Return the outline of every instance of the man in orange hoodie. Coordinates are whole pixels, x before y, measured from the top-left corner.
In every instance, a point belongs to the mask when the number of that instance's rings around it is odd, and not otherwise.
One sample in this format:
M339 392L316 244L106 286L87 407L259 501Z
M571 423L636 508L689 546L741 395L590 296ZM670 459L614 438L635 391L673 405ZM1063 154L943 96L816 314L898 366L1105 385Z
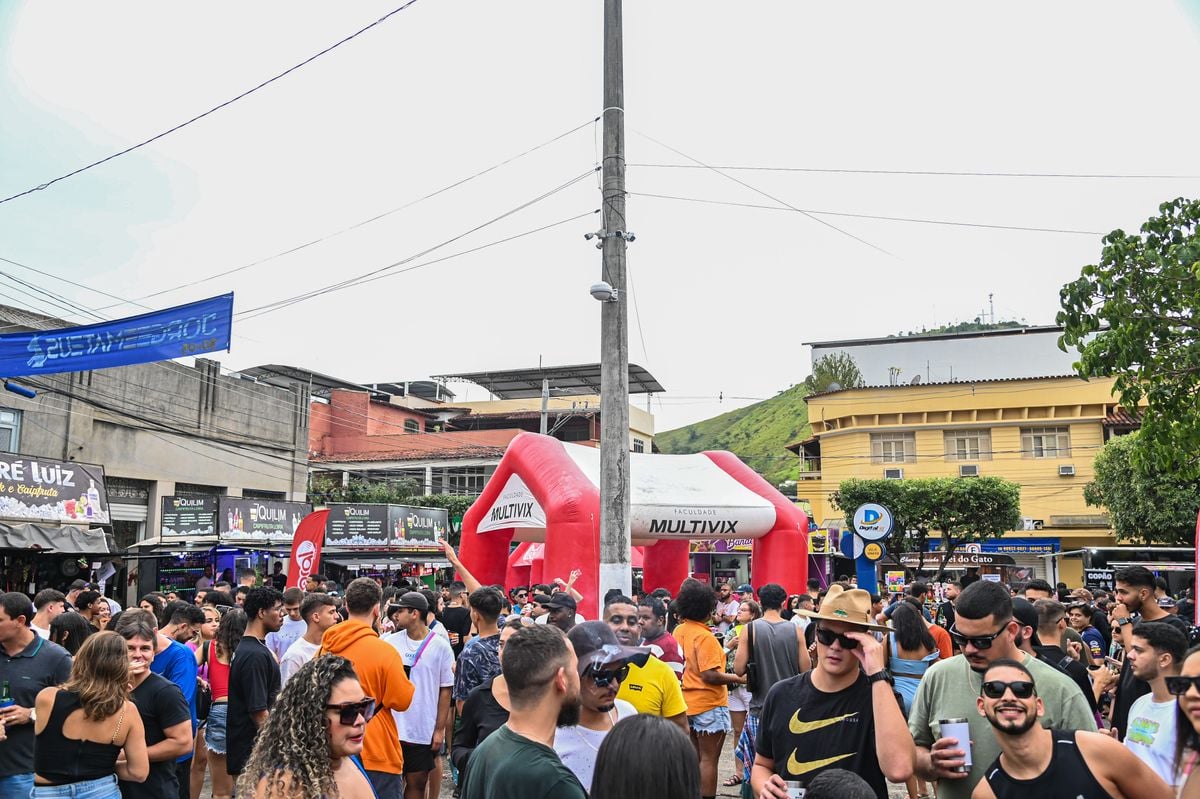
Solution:
M381 639L377 631L381 613L382 590L374 580L364 577L351 581L345 591L344 598L349 618L325 631L318 655L335 654L351 661L366 694L375 699L379 710L405 711L409 706L415 689L407 677L401 656L395 648ZM403 756L395 723L391 712L377 712L366 727L361 760L379 799L403 799Z

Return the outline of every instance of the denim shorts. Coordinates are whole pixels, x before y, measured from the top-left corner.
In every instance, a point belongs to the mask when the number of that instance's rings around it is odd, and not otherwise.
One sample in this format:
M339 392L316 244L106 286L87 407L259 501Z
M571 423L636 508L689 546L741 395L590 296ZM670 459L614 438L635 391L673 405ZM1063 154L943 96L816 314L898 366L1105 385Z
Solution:
M688 723L692 731L698 734L712 734L727 733L733 731L728 706L719 706L699 714L688 716Z
M219 755L227 754L227 719L228 705L224 702L212 704L204 728L204 741L209 752Z
M116 775L110 775L105 777L69 784L52 786L34 785L31 795L32 799L120 799L121 795L118 786Z

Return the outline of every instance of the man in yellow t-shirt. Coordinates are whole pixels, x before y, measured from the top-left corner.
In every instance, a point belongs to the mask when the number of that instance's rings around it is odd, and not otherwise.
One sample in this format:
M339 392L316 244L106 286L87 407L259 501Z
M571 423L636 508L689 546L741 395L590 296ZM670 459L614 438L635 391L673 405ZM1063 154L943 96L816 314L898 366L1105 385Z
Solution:
M671 669L657 657L651 656L642 667L630 664L628 676L622 681L617 698L631 703L639 712L663 717L677 724L684 733L689 733L686 716L687 706L684 701L679 680ZM634 600L624 596L613 596L603 610L603 620L608 623L622 646L637 646L640 636L638 609Z

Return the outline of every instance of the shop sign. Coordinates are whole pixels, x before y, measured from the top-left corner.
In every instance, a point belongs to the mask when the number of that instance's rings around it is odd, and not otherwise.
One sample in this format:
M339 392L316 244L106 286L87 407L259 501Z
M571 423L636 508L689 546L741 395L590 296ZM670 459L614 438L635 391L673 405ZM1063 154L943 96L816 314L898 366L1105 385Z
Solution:
M891 533L894 522L891 511L884 506L876 503L865 503L857 508L853 516L852 523L854 532L865 541L878 541L887 538Z
M753 539L703 539L701 540L691 540L689 550L693 553L718 553L723 554L735 552L752 552Z
M444 509L408 506L391 506L393 538L392 545L403 547L436 547L438 540L445 539L449 528L448 512Z
M1009 555L989 553L955 552L947 561L945 565L949 567L1009 566L1015 565L1014 559ZM902 565L914 568L918 566L920 557L919 553L906 553L899 555ZM938 552L926 553L924 568L936 568L941 561L941 556Z
M1114 570L1110 569L1098 569L1086 568L1084 571L1084 582L1087 589L1094 591L1100 589L1111 591L1115 590Z
M302 519L312 511L308 503L223 497L219 501L217 520L221 542L289 543Z
M546 528L545 512L520 476L514 473L508 479L499 495L478 525L477 533L481 534L490 531L519 527L524 528Z
M83 524L108 524L110 519L103 466L64 462L0 452L0 518L28 521Z
M998 538L982 542L982 552L1016 555L1033 554L1052 554L1060 551L1060 538Z
M326 526L325 545L332 547L338 546L353 547L386 547L392 530L389 512L391 506L383 504L330 504Z
M885 573L885 581L888 594L897 593L903 593L905 586L905 572L901 571L889 571Z
M218 497L168 496L162 499L162 507L160 535L163 540L192 538L198 536L214 536L218 506Z

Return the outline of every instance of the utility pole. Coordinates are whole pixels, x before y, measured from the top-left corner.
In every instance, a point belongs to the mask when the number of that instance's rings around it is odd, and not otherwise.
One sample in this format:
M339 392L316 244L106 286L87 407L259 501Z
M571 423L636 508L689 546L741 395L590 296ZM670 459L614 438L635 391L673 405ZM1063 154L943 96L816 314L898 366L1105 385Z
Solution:
M622 13L622 0L604 0L602 216L603 223L602 280L610 284L615 291L612 300L601 303L601 397L600 563L598 597L603 597L609 589L618 588L627 596L632 591L629 473L629 432L628 319L626 288L626 259L625 172Z

